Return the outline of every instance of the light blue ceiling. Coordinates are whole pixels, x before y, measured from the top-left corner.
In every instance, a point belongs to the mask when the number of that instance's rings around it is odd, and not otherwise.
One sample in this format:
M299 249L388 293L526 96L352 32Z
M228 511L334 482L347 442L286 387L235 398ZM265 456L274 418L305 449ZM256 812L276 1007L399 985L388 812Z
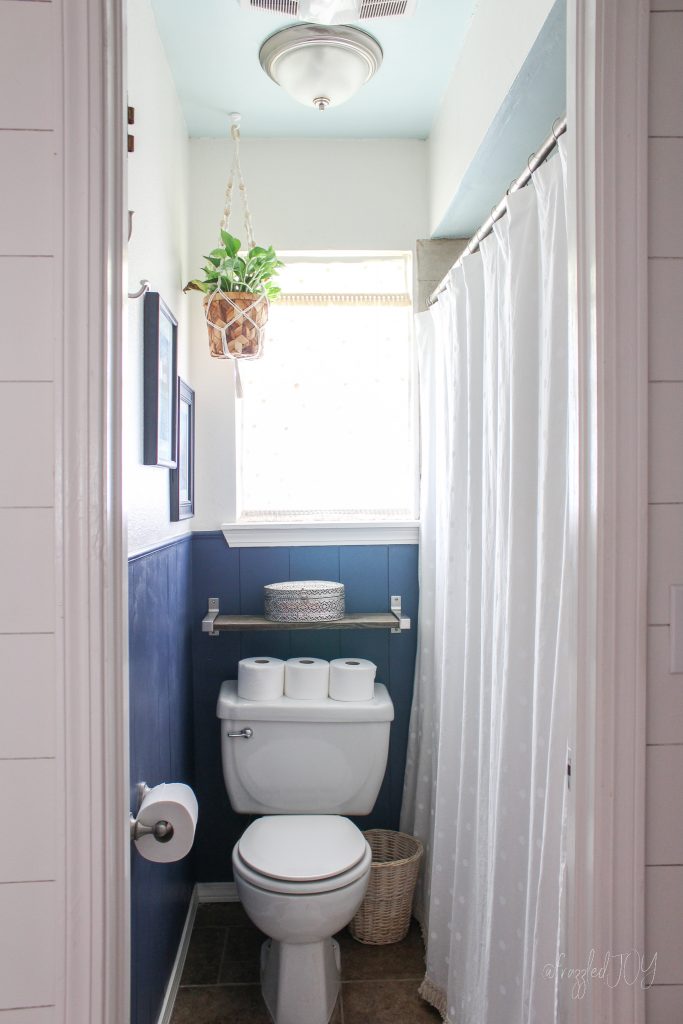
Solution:
M255 137L360 138L427 138L458 56L477 0L418 0L416 14L402 19L376 19L359 25L377 38L385 52L382 67L371 81L347 103L324 112L306 108L288 97L261 69L258 58L259 46L269 34L292 23L289 18L242 10L235 0L153 0L153 7L191 137L224 137L228 131L227 113L238 110L242 115L242 135Z

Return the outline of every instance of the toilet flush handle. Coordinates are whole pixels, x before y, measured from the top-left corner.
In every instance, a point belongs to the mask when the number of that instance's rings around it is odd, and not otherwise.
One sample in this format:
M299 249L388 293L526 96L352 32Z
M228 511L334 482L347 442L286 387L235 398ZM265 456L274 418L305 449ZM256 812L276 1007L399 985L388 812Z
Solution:
M238 738L251 739L253 735L253 729L247 727L238 732L228 732L227 735L228 738Z

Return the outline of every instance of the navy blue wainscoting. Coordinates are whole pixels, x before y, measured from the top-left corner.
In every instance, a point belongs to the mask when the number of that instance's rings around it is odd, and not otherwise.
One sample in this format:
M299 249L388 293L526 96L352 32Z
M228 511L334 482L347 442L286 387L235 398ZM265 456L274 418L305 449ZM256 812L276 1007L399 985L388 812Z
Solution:
M129 560L130 759L131 779L131 808L135 808L135 784L143 780L151 786L163 782L185 782L193 786L193 722L191 633L193 628L191 598L192 548L190 535ZM196 875L193 854L174 864L152 864L131 849L131 899L132 963L131 1024L156 1024L179 943Z
M283 658L307 655L329 659L345 656L367 657L378 665L378 680L387 684L395 706L395 720L392 725L389 764L375 809L370 816L357 820L360 827L398 828L415 665L418 594L418 548L413 545L229 549L221 533L194 533L192 613L196 788L201 810L196 843L197 879L203 882L231 880L231 849L250 820L231 811L222 777L219 724L215 714L217 696L222 679L236 677L238 659L260 654ZM263 584L293 579L329 579L345 583L347 612L389 610L390 594L402 595L404 613L412 619L412 630L395 636L388 631L341 631L325 630L225 633L213 638L201 632L201 619L206 613L208 597L220 597L220 611L227 614L263 613Z

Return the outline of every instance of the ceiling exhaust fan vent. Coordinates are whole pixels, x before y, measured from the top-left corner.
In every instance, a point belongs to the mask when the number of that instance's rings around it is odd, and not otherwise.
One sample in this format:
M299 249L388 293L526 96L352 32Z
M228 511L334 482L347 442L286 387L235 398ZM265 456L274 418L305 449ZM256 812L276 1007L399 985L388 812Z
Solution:
M415 2L410 3L410 0L364 0L361 7L360 14L360 19L364 20L380 18L406 16L413 13L415 8Z
M241 7L248 9L256 9L275 14L280 14L295 17L298 15L299 4L298 0L242 0Z
M358 17L361 21L381 18L402 17L412 15L415 11L417 0L362 0ZM294 17L299 17L299 0L238 0L243 10L260 10L268 13Z

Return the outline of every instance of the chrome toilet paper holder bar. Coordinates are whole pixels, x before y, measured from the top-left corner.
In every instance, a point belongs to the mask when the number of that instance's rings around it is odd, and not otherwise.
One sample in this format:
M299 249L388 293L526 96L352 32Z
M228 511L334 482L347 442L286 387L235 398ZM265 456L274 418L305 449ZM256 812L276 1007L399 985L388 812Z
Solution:
M136 815L130 814L130 835L131 841L135 841L146 835L153 835L156 840L161 843L167 843L173 838L174 830L172 823L162 819L158 821L153 825L146 825L139 821L138 816L143 800L152 789L145 782L137 783L136 791L137 801Z

